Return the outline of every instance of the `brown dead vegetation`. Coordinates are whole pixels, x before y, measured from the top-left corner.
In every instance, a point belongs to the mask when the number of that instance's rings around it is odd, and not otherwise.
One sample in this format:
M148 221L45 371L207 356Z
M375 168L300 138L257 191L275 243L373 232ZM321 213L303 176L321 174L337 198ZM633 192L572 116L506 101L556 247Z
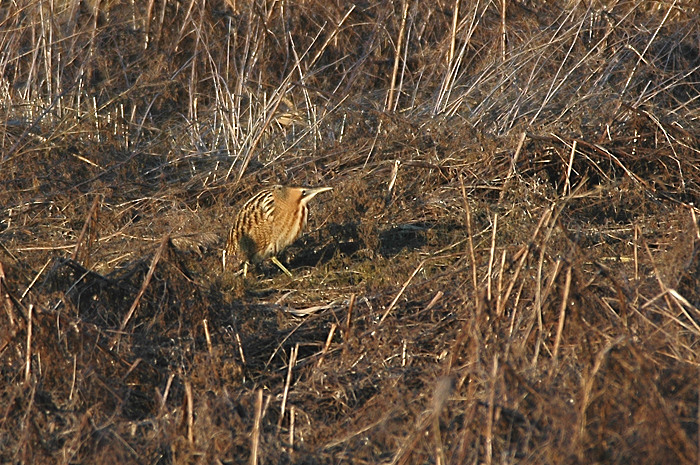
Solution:
M697 463L699 455L700 231L697 205L700 198L700 11L692 2L660 1L561 2L462 2L184 1L117 2L28 0L1 3L0 18L0 463L394 463ZM235 208L262 186L279 183L334 186L334 190L311 206L310 229L283 257L295 278L264 264L245 279L221 272L221 252Z

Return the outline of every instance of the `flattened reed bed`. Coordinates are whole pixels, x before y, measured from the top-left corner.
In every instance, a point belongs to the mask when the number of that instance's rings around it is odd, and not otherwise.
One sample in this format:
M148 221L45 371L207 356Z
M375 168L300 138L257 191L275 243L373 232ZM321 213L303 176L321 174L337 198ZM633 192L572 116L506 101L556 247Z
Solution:
M699 116L698 26L692 6L668 2L619 2L606 6L575 4L560 10L543 2L437 2L324 3L306 2L111 4L31 1L0 6L0 281L0 461L16 463L589 463L696 463L698 458L698 339L700 335ZM334 186L334 190L313 206L308 233L282 257L294 275L293 279L264 264L247 279L221 272L221 249L234 212L255 190L274 183Z

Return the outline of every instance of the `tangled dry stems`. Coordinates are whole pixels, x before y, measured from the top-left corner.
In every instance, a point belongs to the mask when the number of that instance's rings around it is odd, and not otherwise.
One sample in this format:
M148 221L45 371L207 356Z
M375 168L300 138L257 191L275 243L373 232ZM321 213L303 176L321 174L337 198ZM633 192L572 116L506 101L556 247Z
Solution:
M506 15L495 2L384 2L348 4L344 2L136 2L129 5L67 1L7 3L0 7L0 174L0 239L1 359L0 460L15 463L303 463L697 463L698 451L698 337L700 333L700 232L697 221L699 85L698 14L673 2L574 3L561 10L543 2L506 2ZM332 184L334 192L312 209L311 230L286 255L294 280L264 266L247 282L221 273L220 252L235 207L263 184Z

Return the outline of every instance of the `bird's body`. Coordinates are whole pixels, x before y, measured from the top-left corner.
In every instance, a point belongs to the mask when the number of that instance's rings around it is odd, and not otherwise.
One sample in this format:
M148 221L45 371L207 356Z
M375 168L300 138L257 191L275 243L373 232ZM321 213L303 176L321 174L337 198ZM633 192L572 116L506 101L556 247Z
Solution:
M258 263L270 257L287 275L292 275L275 257L299 237L307 223L308 215L308 203L316 194L333 189L329 187L312 188L275 186L260 191L245 203L235 217L233 225L229 232L225 253L226 257L235 257L244 263L244 276L247 270L247 263Z

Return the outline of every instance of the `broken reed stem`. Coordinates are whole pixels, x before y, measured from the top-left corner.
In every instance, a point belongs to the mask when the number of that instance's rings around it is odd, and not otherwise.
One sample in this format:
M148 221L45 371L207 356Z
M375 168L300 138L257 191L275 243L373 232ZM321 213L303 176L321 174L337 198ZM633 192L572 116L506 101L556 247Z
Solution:
M697 219L694 205L690 205L689 207L693 224L695 228L695 238L696 240L700 240L700 226Z
M525 245L524 244L516 255L520 255L520 261L517 266L514 274L512 278L501 303L501 307L497 309L497 316L501 316L505 309L508 299L517 280L520 272L525 262L529 255L529 246ZM531 243L535 241L543 224L547 223L553 212L554 206L553 204L549 209L546 210L539 222L532 236Z
M502 0L501 5L501 53L502 61L505 62L507 57L506 50L507 52L507 44L506 21L506 12L507 0Z
M298 354L299 346L298 342L291 351L290 358L288 365L287 375L284 388L282 401L281 406L279 419L278 420L277 429L278 433L282 424L285 412L289 389L291 383L293 368L295 366Z
M431 300L428 304L421 312L424 312L429 310L433 307L434 307L437 302L445 295L442 291L437 291L433 298Z
M427 259L423 260L420 263L413 272L403 285L400 291L392 301L387 309L382 316L377 326L381 325L390 312L394 307L403 293L406 289L411 281L422 268Z
M451 66L454 55L456 40L456 36L458 23L460 0L455 0L453 11L453 15L452 28L450 40L450 47L447 62L448 68L452 67Z
M189 381L185 381L184 386L185 390L186 412L187 436L188 441L191 446L194 442L193 421L193 400L192 389L191 385Z
M409 1L407 0L403 0L403 8L400 28L395 51L394 64L392 73L390 86L385 107L385 111L392 111L394 104L394 97L397 77L401 53L405 31Z
M338 326L337 323L333 323L329 332L328 336L317 364L318 369L321 365L327 352L328 352L334 333Z
M75 390L75 385L77 377L77 355L73 353L73 371L72 375L71 386L69 394L69 401L72 401Z
M392 168L391 178L387 189L387 193L385 199L385 205L389 205L391 202L393 190L397 177L399 169L401 163L398 159L394 161Z
M656 279L664 299L666 303L669 310L672 308L672 304L668 295L668 290L666 286L663 282L660 275L652 254L647 242L642 238L642 242L644 246L653 270Z
M564 326L565 316L572 278L572 266L570 265L567 270L561 305L560 307L559 318L552 356L553 360L553 366L557 364L558 349L559 351L561 337Z
M502 252L501 262L498 277L497 285L496 304L496 309L500 308L502 296L503 277L506 261L506 248ZM509 335L512 335L512 325L510 330Z
M553 286L564 262L562 259L556 259L552 265L552 271L550 271L546 287L542 296L542 301L546 301L550 294Z
M30 290L31 290L38 279L43 273L47 267L53 260L53 258L49 258L44 265L35 276L19 298L20 303L24 299ZM7 296L9 300L9 295L7 295ZM1 277L5 275L0 275Z
M14 321L12 300L9 293L6 289L6 277L2 263L0 261L0 299L2 299L4 303L4 307L8 316L10 322L10 326L13 327L15 326L15 321ZM0 349L4 348L3 344Z
M516 170L517 164L527 134L524 130L520 135L519 141L514 154L511 160L509 172L504 183L504 188L501 192L500 196L500 200L503 200L503 197L507 191L508 185L511 178L516 174Z
M95 197L87 215L85 222L77 241L71 259L79 263L84 267L89 269L89 262L91 245L96 239L96 232L97 234L96 224L98 220L99 212L99 206L103 196L98 194Z
M235 331L235 336L239 352L240 358L241 356L241 361L244 366L246 365L246 360L241 341L238 331Z
M159 408L159 416L161 415L165 407L166 402L169 395L169 393L175 374L171 373L168 378L161 400Z
M541 242L536 279L536 312L538 328L538 334L532 361L532 367L536 366L540 351L544 338L544 328L542 312L542 304L548 295L551 285L555 282L552 280L550 281L544 297L542 291L542 270L544 265L547 243L548 245L556 223L556 215L550 223L545 236ZM554 211L554 205L552 205L551 211ZM559 264L557 262L557 270Z
M518 252L516 256L520 255L520 260L516 268L513 276L501 302L501 307L497 308L497 316L501 316L505 309L508 299L517 280L519 276L520 271L529 255L529 250L527 246L523 245Z
M290 408L290 412L289 417L290 415L289 426L289 440L288 438L289 446L289 454L291 455L294 450L294 440L295 418L295 407L293 404Z
M28 308L27 338L26 347L25 374L25 386L28 386L30 381L31 367L31 354L32 332L33 324L32 326L33 314L33 304L30 304Z
M352 325L352 315L356 299L356 294L352 294L349 302L347 315L345 329L346 334L345 335L345 340L349 339L350 332Z
M536 299L542 299L542 301L546 300L551 290L551 288L557 277L562 264L562 260L556 260L552 265L552 270L549 274L549 279L544 294L538 286L537 290ZM529 340L529 336L534 326L534 320L528 325L528 326L525 332L525 336L522 340L524 341ZM510 334L513 333L515 325L515 309L511 321ZM539 346L534 350L539 351ZM540 314L538 312L538 324ZM521 282L521 290L523 284ZM536 359L532 362L535 363Z
M207 319L203 319L203 325L205 336L206 341L209 354L210 357L213 357L213 353L211 340L209 331L208 326Z
M493 266L495 251L495 245L497 229L498 219L498 215L496 212L494 215L492 235L491 245L490 252L487 275L487 301L491 302L492 290L492 274Z
M479 301L477 289L478 289L477 270L477 266L475 258L472 229L471 213L462 176L459 176L461 190L466 216L466 222L468 238L472 272L472 282L474 290L475 308L479 308Z
M565 196L571 194L571 190L570 177L572 169L575 154L577 146L577 140L574 139L571 150L566 175L565 182L563 190L563 195Z
M135 311L151 280L157 264L161 257L169 242L169 234L164 235L158 248L155 254L143 283L127 314L122 322L118 331L111 343L109 349L112 351L118 342L120 335L124 330Z
M638 244L639 236L639 228L638 224L635 224L634 229L634 245L633 249L634 261L634 270L635 288L637 288L636 284L639 282L639 265L638 256L639 242ZM635 301L636 303L636 298Z
M488 465L492 464L493 446L493 426L494 408L496 384L498 369L498 356L494 354L491 375L491 385L489 395L487 420L485 436L485 447L486 451L485 464Z
M674 288L668 289L668 294L672 297L674 302L678 308L681 312L692 325L694 327L696 335L700 335L700 325L697 324L694 317L689 314L687 309L693 309L697 315L700 311L693 305L684 297L678 293ZM690 328L686 325L682 326L686 328ZM680 318L678 321L680 322Z
M611 341L607 342L604 348L600 350L596 356L593 366L588 376L582 376L582 390L581 403L579 411L578 426L574 433L574 437L572 442L573 450L580 451L586 449L580 446L583 439L586 426L586 412L591 400L591 393L596 376L600 369L606 356L610 350L624 340L628 336L622 335Z
M258 451L259 448L260 432L262 413L263 399L263 390L261 387L257 392L255 406L255 411L254 422L251 441L251 446L250 465L257 465Z
M545 240L541 249L537 268L535 288L536 289L535 304L538 334L533 356L532 367L535 367L538 359L544 332L543 327L542 302L542 278L545 253L546 249L545 248L546 240Z

